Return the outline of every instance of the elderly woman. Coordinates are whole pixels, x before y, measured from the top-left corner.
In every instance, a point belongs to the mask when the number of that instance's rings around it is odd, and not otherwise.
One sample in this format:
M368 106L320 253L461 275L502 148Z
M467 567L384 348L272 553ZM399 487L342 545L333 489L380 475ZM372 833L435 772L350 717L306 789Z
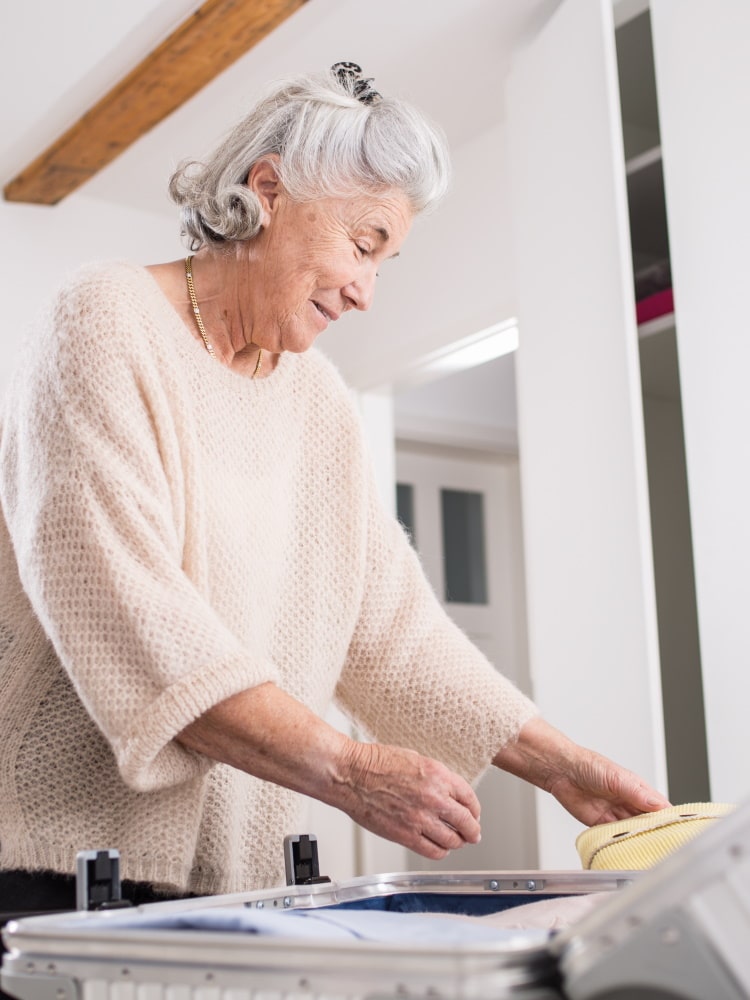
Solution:
M193 257L165 264L100 263L80 270L62 289L8 396L1 441L0 602L0 909L66 904L78 848L116 845L134 898L241 890L282 881L282 837L300 829L301 792L339 808L364 827L434 859L480 838L479 805L470 784L491 762L548 790L583 823L591 824L662 807L668 802L631 773L568 740L539 718L533 704L496 671L445 615L399 525L378 503L355 410L335 369L312 347L318 335L347 312L371 307L378 267L398 254L415 215L433 205L446 189L448 165L441 135L416 110L401 101L381 98L352 64L339 64L327 75L292 80L271 90L204 164L187 164L170 181ZM356 742L321 719L333 699L377 742Z

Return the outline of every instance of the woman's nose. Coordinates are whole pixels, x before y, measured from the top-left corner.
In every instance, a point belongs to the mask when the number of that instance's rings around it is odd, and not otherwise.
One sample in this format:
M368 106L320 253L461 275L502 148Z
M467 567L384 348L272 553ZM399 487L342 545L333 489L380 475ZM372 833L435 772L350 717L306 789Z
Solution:
M344 288L343 292L345 296L351 303L353 307L359 310L364 311L370 308L374 299L375 283L377 275L376 271L374 267L368 267L352 282Z

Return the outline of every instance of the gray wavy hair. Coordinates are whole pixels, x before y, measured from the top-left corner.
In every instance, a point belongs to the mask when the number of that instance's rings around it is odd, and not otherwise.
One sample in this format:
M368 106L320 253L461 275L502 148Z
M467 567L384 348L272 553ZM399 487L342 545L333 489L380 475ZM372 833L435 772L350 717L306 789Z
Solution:
M403 191L415 213L431 209L447 190L450 170L446 139L440 129L412 105L400 99L383 98L368 85L372 82L333 69L325 74L302 76L274 85L204 162L183 161L170 179L169 194L181 210L182 237L189 249L251 239L260 231L261 205L246 183L251 167L268 154L278 155L277 173L287 192L294 200L307 201L322 197L345 197L364 190L375 194L389 187Z

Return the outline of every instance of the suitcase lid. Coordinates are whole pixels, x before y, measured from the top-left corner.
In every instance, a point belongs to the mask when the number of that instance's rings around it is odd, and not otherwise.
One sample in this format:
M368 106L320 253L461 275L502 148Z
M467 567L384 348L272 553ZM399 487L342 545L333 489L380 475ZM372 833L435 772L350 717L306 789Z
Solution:
M572 1000L582 1000L602 996L615 989L651 990L653 995L668 995L691 1000L742 1000L750 995L750 840L750 801L724 817L643 875L622 894L613 895L551 943L551 949L559 958L566 991Z

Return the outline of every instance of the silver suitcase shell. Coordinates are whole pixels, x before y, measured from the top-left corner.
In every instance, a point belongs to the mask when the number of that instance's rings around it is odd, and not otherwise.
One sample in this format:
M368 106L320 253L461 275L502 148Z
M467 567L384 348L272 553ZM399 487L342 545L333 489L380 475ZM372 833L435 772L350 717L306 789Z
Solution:
M560 997L557 957L537 935L520 935L512 941L450 948L385 944L365 941L309 942L208 931L137 929L137 919L209 907L242 906L280 909L319 907L414 893L440 896L449 909L447 897L503 900L510 895L524 902L547 896L616 891L629 883L633 873L535 872L475 872L391 874L348 881L153 904L134 909L99 912L78 912L26 918L10 923L2 933L8 951L2 963L2 989L22 1000L313 1000L372 1000L384 998L444 1000L549 1000Z
M558 957L566 996L573 1000L629 1000L747 1000L750 996L750 800L645 874L617 898L609 898L551 944Z
M546 942L524 941L452 948L348 942L333 945L208 932L149 931L131 927L133 911L87 912L23 919L7 926L2 937L10 951L3 960L2 987L22 1000L312 1000L503 1000L507 998L587 1000L747 1000L750 996L750 805L749 801L653 869L644 873L504 872L389 875L336 884L302 887L145 906L136 912L145 916L196 907L237 905L284 908L316 907L406 893L486 897L521 894L523 898L586 892L603 892L601 904L570 928Z

